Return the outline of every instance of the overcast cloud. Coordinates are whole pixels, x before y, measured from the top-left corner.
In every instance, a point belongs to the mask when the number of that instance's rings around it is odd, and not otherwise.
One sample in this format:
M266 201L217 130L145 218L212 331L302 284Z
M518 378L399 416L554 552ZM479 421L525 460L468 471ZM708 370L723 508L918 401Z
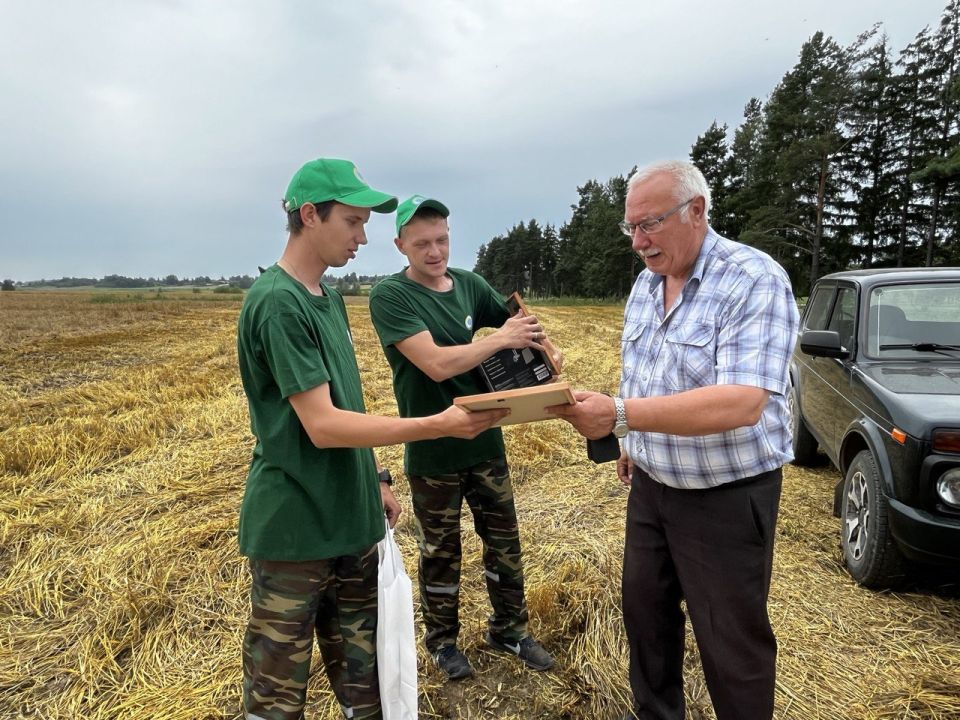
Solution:
M715 119L735 127L750 96L764 98L796 61L801 44L818 29L845 45L880 21L897 51L924 26L938 23L944 0L816 0L788 4L743 0L640 2L551 0L286 2L144 0L28 3L0 0L0 277L22 280L68 276L251 275L280 256L286 237L279 201L291 175L305 161L321 155L353 159L372 186L402 196L417 193L438 197L452 209L453 264L472 268L478 246L530 217L559 225L569 218L577 187L592 178L604 180L652 159L686 156L694 139ZM370 242L342 272L385 273L401 269L401 258L392 245L392 218L374 217L367 229Z

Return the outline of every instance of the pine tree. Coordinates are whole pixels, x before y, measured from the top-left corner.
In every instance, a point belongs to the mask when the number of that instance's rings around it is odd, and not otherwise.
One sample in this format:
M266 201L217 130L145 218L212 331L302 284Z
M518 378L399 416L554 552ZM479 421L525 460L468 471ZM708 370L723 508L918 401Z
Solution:
M844 267L848 261L842 230L841 203L845 188L839 170L839 154L846 142L840 127L841 112L849 92L849 53L818 31L802 48L799 61L784 77L772 94L766 108L764 133L757 159L757 178L753 188L759 203L752 211L744 235L745 241L768 250L791 274L794 283L804 290L824 272ZM809 259L807 277L802 276L803 254Z
M555 227L548 223L543 230L543 246L540 264L540 270L536 282L532 284L532 292L535 297L549 297L555 294L554 278L557 261L557 248L559 239Z
M571 218L559 230L556 271L556 283L559 294L565 296L582 296L584 292L584 268L588 260L589 251L584 240L586 219L591 205L602 195L602 186L596 180L590 180L582 186L578 187L579 199L578 204L571 207L573 212Z
M627 186L626 178L617 176L602 184L592 179L578 189L580 200L573 208L572 218L560 228L557 254L556 274L558 289L561 294L592 297L623 297L628 293L636 274L639 270L628 239L616 227L622 219Z
M691 149L690 161L699 168L704 175L711 193L710 223L721 235L727 235L731 230L728 206L728 195L731 182L732 160L726 140L728 125L718 126L715 119L706 131L698 137Z
M491 269L491 256L488 252L488 244L485 243L480 245L477 252L477 258L472 271L480 275L490 282Z

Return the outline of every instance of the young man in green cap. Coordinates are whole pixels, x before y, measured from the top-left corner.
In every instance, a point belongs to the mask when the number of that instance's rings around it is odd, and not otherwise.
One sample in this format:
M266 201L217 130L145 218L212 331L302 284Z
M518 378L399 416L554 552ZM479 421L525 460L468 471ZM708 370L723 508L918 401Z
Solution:
M367 241L363 229L372 211L392 212L397 199L369 187L351 161L320 158L303 166L291 180L284 201L290 233L282 257L259 277L246 296L237 327L239 365L256 441L240 514L240 551L249 558L252 579L251 615L243 643L243 705L247 720L294 720L302 717L315 633L331 685L348 719L381 718L375 647L378 559L376 544L384 535L384 513L392 526L401 510L391 492L389 471L381 470L370 447L452 436L472 438L502 417L503 413L466 414L458 409L412 420L365 415L360 377L343 301L339 294L320 281L327 268L344 266Z
M460 515L463 497L472 509L475 527L483 542L486 583L492 609L486 643L495 649L515 654L529 667L543 671L553 665L553 658L528 633L518 526L501 429L493 428L471 440L453 439L413 441L406 444L405 468L410 483L420 551L419 582L426 646L440 669L452 680L472 675L471 664L457 646L459 628L458 605L461 560ZM448 409L454 397L486 391L475 368L487 357L504 348L543 348L544 332L534 316L511 318L503 299L481 277L469 271L448 267L449 249L448 209L436 200L413 195L398 207L396 246L410 263L404 270L381 281L370 294L370 313L392 371L395 392L401 417L420 417ZM473 333L482 326L500 329L474 343Z

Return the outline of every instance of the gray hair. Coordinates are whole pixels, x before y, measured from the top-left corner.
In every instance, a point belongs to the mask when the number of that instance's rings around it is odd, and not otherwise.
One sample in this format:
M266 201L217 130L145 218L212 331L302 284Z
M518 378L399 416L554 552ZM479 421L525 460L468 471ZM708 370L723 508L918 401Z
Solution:
M628 191L656 174L665 173L671 175L674 181L673 188L674 199L678 204L697 196L702 196L704 200L704 216L708 218L711 205L711 195L709 187L701 171L693 164L686 161L666 160L652 163L639 169L628 180ZM689 222L688 211L689 205L683 208L678 215L683 223Z

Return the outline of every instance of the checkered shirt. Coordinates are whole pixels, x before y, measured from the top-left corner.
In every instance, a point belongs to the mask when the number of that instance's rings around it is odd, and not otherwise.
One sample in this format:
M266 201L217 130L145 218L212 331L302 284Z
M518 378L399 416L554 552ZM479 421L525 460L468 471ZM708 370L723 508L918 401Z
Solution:
M771 393L757 425L693 438L652 432L630 431L624 445L632 461L661 483L677 488L703 489L750 477L779 467L793 458L786 394L788 379L788 366L797 335L799 315L788 276L781 266L760 250L723 238L709 228L695 265L670 313L664 317L663 276L645 270L638 276L625 308L622 348L621 397L630 398L671 395L704 386L734 384L764 388Z

